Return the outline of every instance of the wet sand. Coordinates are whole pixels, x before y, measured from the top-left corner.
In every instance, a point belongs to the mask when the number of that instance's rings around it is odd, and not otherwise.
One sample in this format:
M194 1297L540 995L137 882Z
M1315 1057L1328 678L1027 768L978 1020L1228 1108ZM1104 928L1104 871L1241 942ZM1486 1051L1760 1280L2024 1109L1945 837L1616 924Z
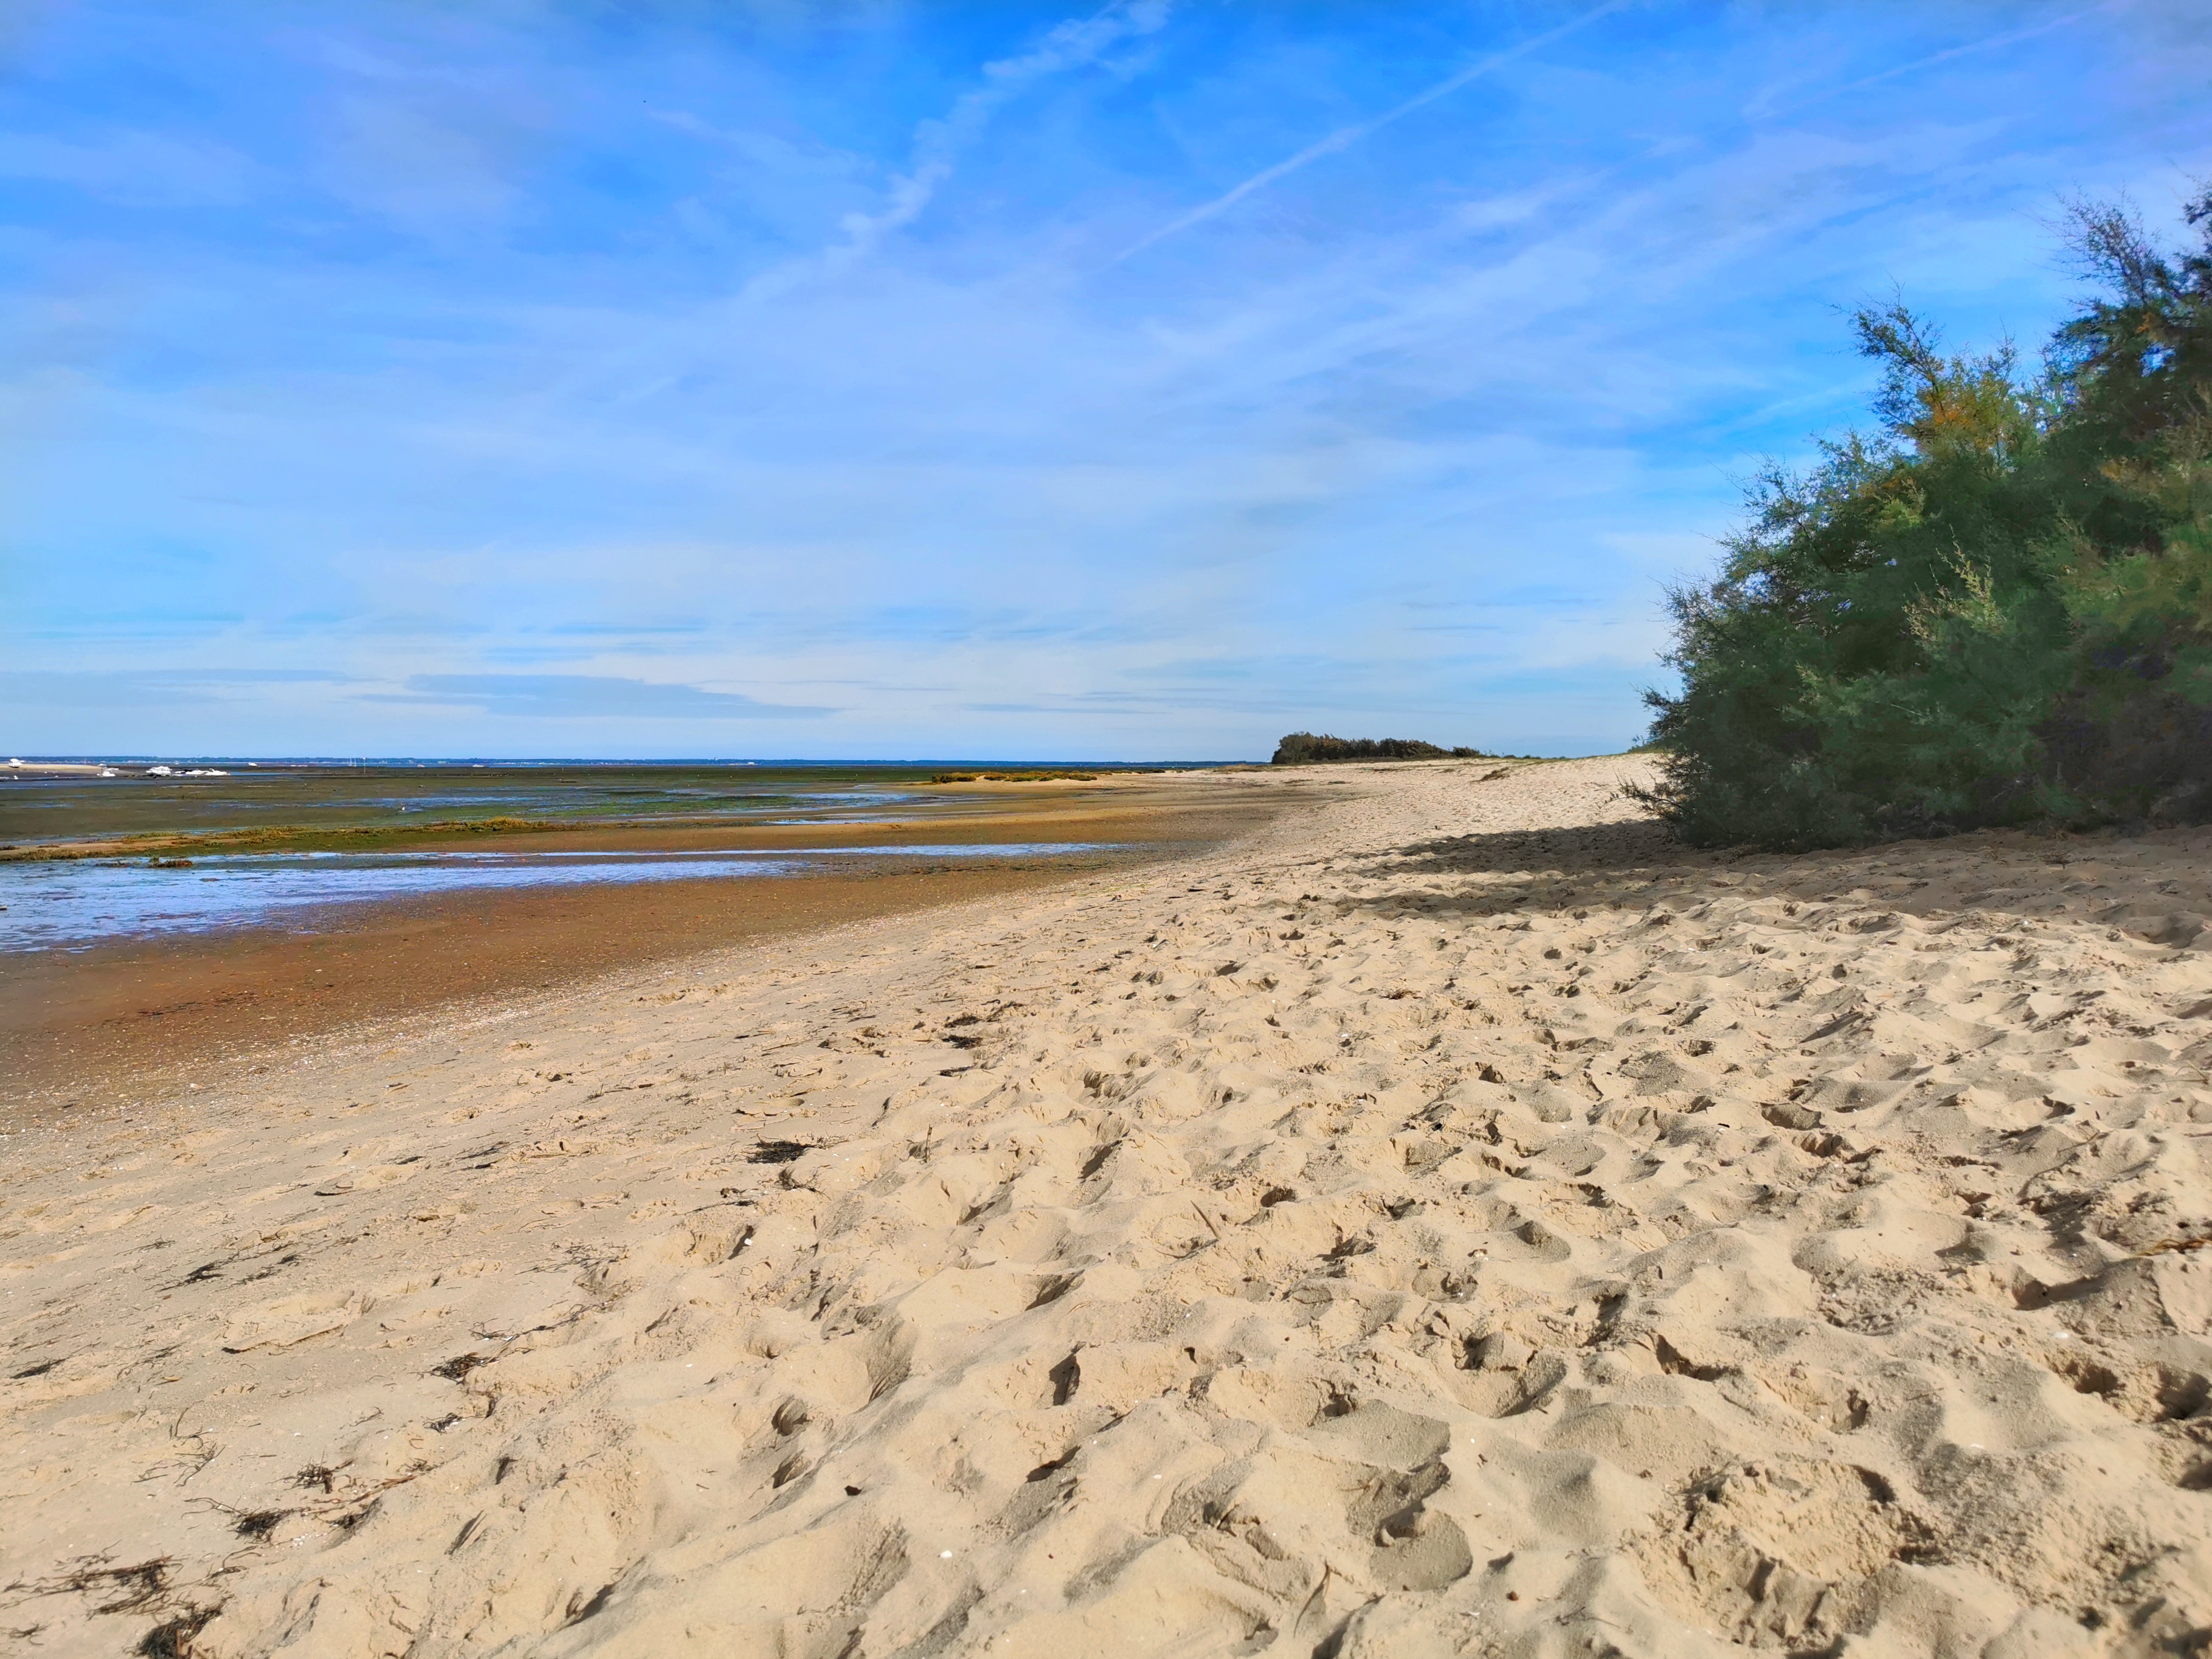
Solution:
M930 863L856 857L830 872L795 876L477 890L288 913L278 925L118 942L80 951L0 954L0 1125L13 1127L71 1113L191 1091L314 1046L370 1044L428 1019L495 1010L503 999L560 989L669 959L861 920L1016 893L1209 847L1259 826L1293 797L1228 776L1184 775L1052 786L966 785L928 817L838 824L614 827L500 836L501 852L625 852L1046 842L1110 843L1115 851Z

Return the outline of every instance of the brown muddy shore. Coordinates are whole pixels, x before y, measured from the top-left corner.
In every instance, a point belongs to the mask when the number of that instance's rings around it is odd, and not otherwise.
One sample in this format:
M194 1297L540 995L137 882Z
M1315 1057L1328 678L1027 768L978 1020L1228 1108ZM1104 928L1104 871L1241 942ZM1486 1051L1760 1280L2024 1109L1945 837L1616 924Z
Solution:
M871 846L1103 842L1110 849L1057 855L969 856L917 868L911 860L851 858L821 873L458 892L292 913L280 925L118 942L81 951L0 953L0 1125L11 1128L119 1102L188 1094L316 1045L356 1046L440 1015L495 1010L503 999L568 988L633 969L736 945L1034 889L1206 849L1262 826L1293 798L1230 776L1188 775L1081 786L969 786L945 816L850 824L604 828L501 836L501 851L682 851Z

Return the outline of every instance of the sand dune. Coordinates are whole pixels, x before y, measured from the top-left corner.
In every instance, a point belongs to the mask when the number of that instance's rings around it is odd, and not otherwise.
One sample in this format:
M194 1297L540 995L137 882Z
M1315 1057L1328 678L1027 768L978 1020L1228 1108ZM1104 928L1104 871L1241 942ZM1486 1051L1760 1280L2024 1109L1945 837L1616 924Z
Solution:
M899 1656L1808 1654L2008 1655L2201 1651L2212 1636L2211 1087L2212 835L2059 840L1986 835L1846 854L1729 859L1679 851L1617 798L1639 763L1613 759L1510 770L1448 763L1330 773L1332 795L1228 852L1110 880L833 933L534 1005L405 1047L234 1083L206 1076L194 1103L8 1142L2 1633L25 1653Z

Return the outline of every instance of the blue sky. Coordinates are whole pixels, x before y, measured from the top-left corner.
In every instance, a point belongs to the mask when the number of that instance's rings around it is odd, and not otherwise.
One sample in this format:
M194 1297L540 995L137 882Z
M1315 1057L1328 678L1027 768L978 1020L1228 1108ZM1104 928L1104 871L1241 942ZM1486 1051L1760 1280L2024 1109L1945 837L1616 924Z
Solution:
M2212 162L2212 25L2201 4L1249 4L1148 0L1091 11L1009 4L359 3L45 3L0 13L0 743L17 753L110 752L1258 757L1299 726L1565 754L1618 749L1641 733L1668 582L1707 568L1751 471L1860 416L1869 384L1837 307L1900 291L1961 344L2035 343L2077 291L2050 233L2064 193L2127 191L2162 227Z

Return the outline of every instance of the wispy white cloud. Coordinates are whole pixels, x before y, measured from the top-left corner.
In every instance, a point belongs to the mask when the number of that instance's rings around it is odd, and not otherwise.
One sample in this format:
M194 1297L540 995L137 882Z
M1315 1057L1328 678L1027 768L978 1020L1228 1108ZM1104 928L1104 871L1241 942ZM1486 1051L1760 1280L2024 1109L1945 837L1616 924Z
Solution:
M319 670L238 667L0 672L0 702L18 713L60 709L137 710L171 705L248 704L267 699L274 687L285 687L292 696L313 688L346 686L360 683L354 675Z
M403 691L356 693L357 702L469 708L495 716L537 720L620 719L737 720L815 718L836 712L828 707L766 703L744 695L678 683L653 682L623 677L563 674L472 673L409 676Z
M113 129L79 139L26 131L0 133L0 178L68 185L127 206L167 208L237 205L247 200L264 170L234 148L206 140L143 130Z
M1036 46L1019 55L985 64L981 84L961 94L946 114L921 121L915 131L905 171L891 180L886 202L873 212L850 212L840 221L841 239L820 255L820 268L835 274L872 253L886 238L918 220L943 186L951 179L961 154L979 140L998 112L1039 83L1075 70L1097 65L1115 46L1162 28L1170 12L1170 0L1120 0L1086 17L1065 21L1048 32Z
M149 662L310 669L358 678L132 695L102 714L37 700L25 746L690 752L718 717L762 704L817 753L1259 753L1284 728L1380 728L1515 749L1633 738L1655 671L1661 583L1710 557L1736 477L1856 411L1861 367L1832 309L1897 280L1934 297L1955 338L2025 337L2064 301L2031 218L2057 186L2179 172L2211 160L2194 59L2144 50L2118 10L1967 51L1973 16L1863 10L1578 13L1549 40L1505 46L1493 97L1448 99L1436 44L1467 27L1465 11L1112 10L1011 50L988 9L794 24L793 46L731 31L625 33L617 50L562 7L473 14L476 33L429 52L419 9L358 0L331 15L371 40L360 60L181 59L222 117L166 124L53 68L0 88L0 127L96 149L107 130L167 133L246 155L277 206L246 216L154 216L88 190L21 192L38 210L7 232L0 605L11 671L125 674ZM369 175L428 165L467 93L470 52L495 60L483 143L460 194L409 207ZM422 115L429 147L351 151L347 174L327 149L343 96L387 98ZM1817 60L1846 100L1745 118L1739 93ZM1271 192L1281 213L1175 213L1225 176ZM87 63L128 36L131 0L86 0L55 16L106 25ZM1176 257L1099 263L1144 226L1182 220ZM1286 172L1274 158L1329 126L1356 136ZM1364 88L1425 85L1430 119ZM70 88L69 107L32 108L22 88Z

